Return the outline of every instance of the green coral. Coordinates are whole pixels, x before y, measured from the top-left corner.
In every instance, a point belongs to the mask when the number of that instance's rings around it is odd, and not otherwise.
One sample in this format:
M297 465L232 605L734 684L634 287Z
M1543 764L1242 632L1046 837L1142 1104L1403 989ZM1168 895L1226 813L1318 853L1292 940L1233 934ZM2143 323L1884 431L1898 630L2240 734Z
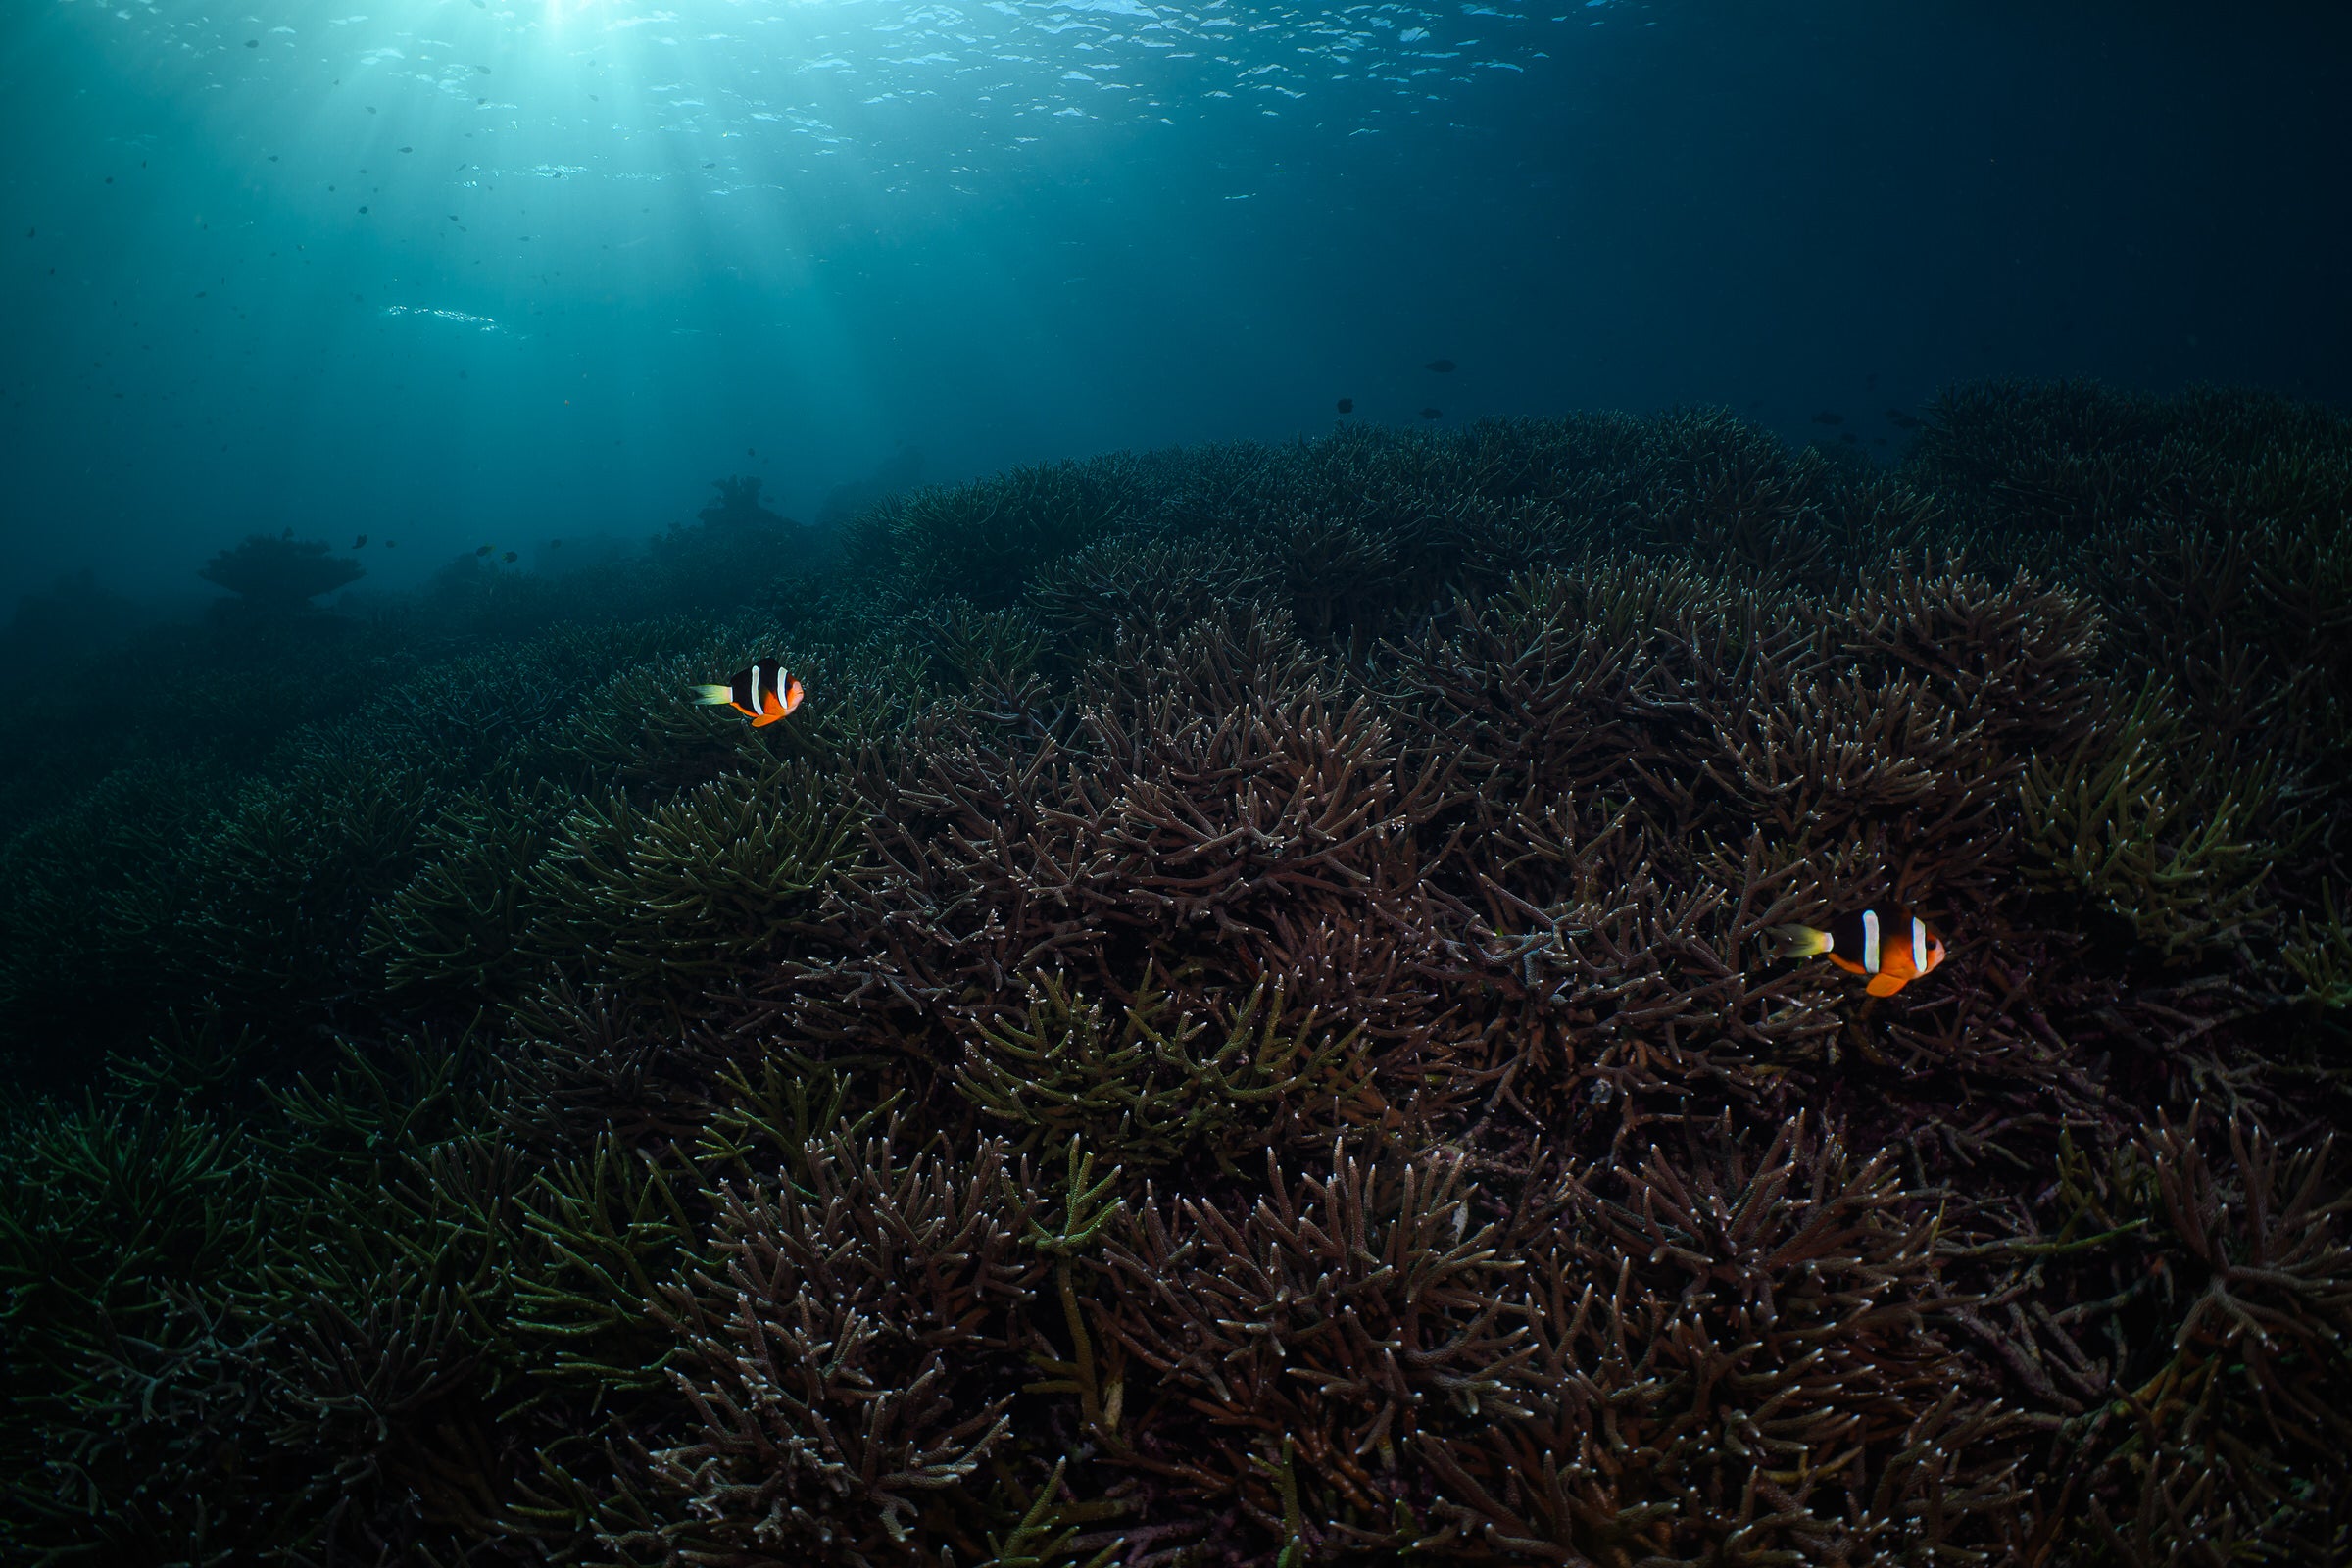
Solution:
M521 942L526 950L553 963L622 976L663 989L694 988L745 973L758 957L771 954L808 911L811 896L857 859L863 846L864 809L836 780L797 761L723 776L646 808L616 794L586 800L554 829L547 853L533 873L533 895L542 913Z
M1147 973L1116 1018L1052 974L1034 978L1024 1009L978 1023L955 1076L958 1089L982 1113L1016 1130L1016 1147L1054 1158L1082 1144L1140 1173L1204 1154L1223 1169L1268 1146L1296 1147L1323 1141L1333 1128L1379 1122L1387 1106L1375 1088L1359 1029L1318 1029L1314 1010L1288 1017L1281 987L1262 981L1228 1011L1209 1018L1179 1010Z
M374 906L369 915L367 952L381 958L385 988L405 1003L442 1001L462 1004L511 995L548 961L529 943L529 933L545 913L532 877L575 801L569 792L545 780L456 791L441 808L439 817L421 836L422 866L410 881Z
M2169 961L2194 961L2216 949L2236 948L2273 930L2276 914L2269 882L2285 846L2260 830L2277 807L2278 775L2272 767L2232 768L2209 753L2201 758L2172 714L2169 691L2151 683L2109 726L2069 753L2035 757L2020 789L2025 827L2041 859L2027 874L2126 921L2136 936Z
M267 1175L248 1158L233 1128L179 1108L91 1105L74 1112L38 1112L12 1127L0 1163L0 1382L9 1415L0 1425L0 1543L28 1557L77 1548L117 1560L217 1559L254 1529L268 1509L269 1477L242 1473L242 1458L266 1444L258 1392L233 1352L246 1336L218 1295L223 1284L250 1276L265 1253Z

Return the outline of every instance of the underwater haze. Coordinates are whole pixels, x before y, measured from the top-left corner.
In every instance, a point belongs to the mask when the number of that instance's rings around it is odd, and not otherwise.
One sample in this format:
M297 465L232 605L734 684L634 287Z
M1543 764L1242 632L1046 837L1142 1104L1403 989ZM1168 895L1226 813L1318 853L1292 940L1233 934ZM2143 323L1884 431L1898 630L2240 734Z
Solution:
M202 559L250 528L371 536L370 588L410 585L460 548L599 533L634 540L690 515L719 474L756 474L784 514L813 522L834 497L1122 448L1325 431L1341 397L1374 422L1720 402L1802 441L1822 411L1877 455L1901 441L1883 414L1982 374L2086 374L2151 390L2214 380L2339 399L2352 387L2344 167L2352 27L2334 8L1675 3L1266 5L1042 0L941 4L430 0L237 10L167 0L35 0L6 21L0 383L11 467L0 603L80 568L141 600L191 594Z

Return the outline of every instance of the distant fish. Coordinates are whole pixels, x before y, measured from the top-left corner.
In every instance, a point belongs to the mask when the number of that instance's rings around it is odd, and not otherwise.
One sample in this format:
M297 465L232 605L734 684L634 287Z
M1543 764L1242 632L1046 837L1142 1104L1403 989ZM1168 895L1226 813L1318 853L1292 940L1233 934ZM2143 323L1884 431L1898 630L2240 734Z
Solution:
M1425 407L1419 411L1420 416L1426 420L1434 420L1443 416L1443 411L1434 407Z
M1878 998L1897 994L1907 983L1935 969L1946 958L1944 944L1916 916L1883 915L1874 908L1837 916L1826 931L1806 925L1781 925L1766 933L1775 940L1780 957L1800 957L1826 954L1834 964L1851 973L1868 976L1867 993Z
M1348 415L1353 413L1354 405L1352 398L1343 397L1337 401L1337 412L1342 415Z
M748 457L756 457L757 453L755 448L747 447L746 452Z
M1922 427L1925 421L1897 408L1889 407L1885 412L1886 420L1896 428L1908 430Z
M356 550L365 548L368 542L368 535L362 533L356 539L351 549Z
M384 548L388 549L396 547L397 541L389 538L384 543Z
M1811 417L1813 422L1826 425L1838 425L1844 423L1844 416L1838 413L1825 410L1816 413Z
M1438 373L1450 373L1457 368L1455 362L1441 358L1427 363L1423 368Z
M493 547L487 543L477 548L474 554L478 557L487 557L491 555L493 551Z
M556 538L549 541L549 548L559 548L563 542L561 538Z
M510 550L503 554L502 560L506 563L513 564L518 559L517 552Z
M1841 431L1838 437L1839 443L1851 445L1858 445L1860 440L1854 431Z
M710 706L728 705L754 720L754 727L765 727L792 713L802 703L805 693L802 681L788 674L778 661L757 663L733 675L727 685L706 684L694 687L696 704Z

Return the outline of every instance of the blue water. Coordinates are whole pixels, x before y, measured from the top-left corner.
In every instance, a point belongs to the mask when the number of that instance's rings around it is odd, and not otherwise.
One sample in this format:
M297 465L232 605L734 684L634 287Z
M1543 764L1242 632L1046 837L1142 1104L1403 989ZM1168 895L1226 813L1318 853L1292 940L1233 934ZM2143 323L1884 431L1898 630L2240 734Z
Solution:
M2352 395L2344 156L2352 147L2352 28L2320 6L1473 4L1298 5L826 0L360 0L233 8L175 0L20 0L0 27L7 160L0 180L0 607L69 571L134 600L201 602L203 561L254 529L369 543L360 593L407 585L486 542L549 569L548 539L633 541L693 515L721 474L758 474L777 510L815 522L878 491L1109 449L1323 431L1338 417L1397 421L1723 403L1787 434L1899 457L1906 413L1954 380L1990 374L2091 375L2132 387L2241 381L2325 400Z

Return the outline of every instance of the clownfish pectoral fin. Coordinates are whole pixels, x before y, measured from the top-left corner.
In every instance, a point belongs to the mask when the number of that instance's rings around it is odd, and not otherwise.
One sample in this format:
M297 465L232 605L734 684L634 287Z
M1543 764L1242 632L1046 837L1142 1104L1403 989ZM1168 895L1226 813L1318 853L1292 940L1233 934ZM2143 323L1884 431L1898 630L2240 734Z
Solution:
M1906 978L1883 972L1870 979L1865 989L1873 997L1889 997L1900 991L1906 983Z
M1790 958L1811 956L1831 951L1833 944L1829 933L1806 925L1792 924L1771 927L1766 934L1774 943L1777 956Z
M725 685L701 684L692 688L695 694L695 702L700 706L732 705L732 688Z

